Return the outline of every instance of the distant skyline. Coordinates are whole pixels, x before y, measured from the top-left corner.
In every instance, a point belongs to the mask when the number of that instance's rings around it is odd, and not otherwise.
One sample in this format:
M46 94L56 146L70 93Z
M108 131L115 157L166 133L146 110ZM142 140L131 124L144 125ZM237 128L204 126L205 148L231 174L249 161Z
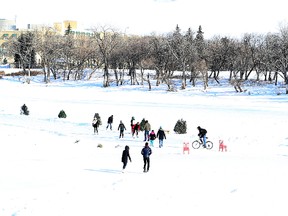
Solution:
M201 24L204 33L204 38L210 38L216 35L236 37L240 37L245 33L259 33L278 32L281 25L286 24L288 19L287 1L283 0L268 0L264 1L248 0L234 0L232 5L232 0L204 0L200 1L186 0L95 0L91 2L90 0L84 0L73 2L65 0L53 0L42 2L31 0L14 0L11 6L7 5L0 11L0 18L5 19L16 19L16 23L19 28L25 28L29 24L45 24L50 25L56 22L61 22L65 20L73 20L77 21L80 28L97 26L102 25L112 26L128 34L149 35L154 32L157 34L167 33L173 31L177 24L184 33L189 27L195 32Z

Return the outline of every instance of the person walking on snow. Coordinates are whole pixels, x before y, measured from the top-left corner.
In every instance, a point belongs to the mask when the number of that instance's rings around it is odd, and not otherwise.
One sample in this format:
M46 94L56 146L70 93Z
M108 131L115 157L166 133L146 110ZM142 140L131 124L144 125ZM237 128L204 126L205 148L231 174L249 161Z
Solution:
M144 126L144 141L149 141L149 131L151 130L151 126L149 122L147 121L149 120L146 120Z
M136 134L137 139L138 138L138 134L140 130L140 125L138 121L133 127L132 136L134 138L135 138L134 135Z
M150 156L152 153L152 151L148 144L148 142L146 142L144 147L141 152L142 156L143 154L143 159L144 163L143 172L148 172L150 167Z
M135 119L133 115L130 122L131 129L131 133L133 137L133 132L135 124L134 125L134 121Z
M154 140L156 139L156 135L154 131L153 129L149 135L150 141L150 146L154 147Z
M124 130L126 130L126 128L122 121L120 121L120 123L118 127L118 131L119 129L120 131L119 139L120 138L122 137L123 139L124 135Z
M98 134L99 121L95 118L94 118L92 122L92 125L94 129L94 134L97 133Z
M159 140L159 148L162 148L163 146L163 141L165 137L166 140L166 136L164 131L161 126L160 127L157 133L157 137Z
M110 130L112 130L113 116L112 114L108 119L107 124L106 131L110 125Z
M121 160L123 164L123 168L122 171L123 173L127 165L128 161L128 158L130 162L132 162L129 151L129 146L126 145L125 148L122 153L122 157Z

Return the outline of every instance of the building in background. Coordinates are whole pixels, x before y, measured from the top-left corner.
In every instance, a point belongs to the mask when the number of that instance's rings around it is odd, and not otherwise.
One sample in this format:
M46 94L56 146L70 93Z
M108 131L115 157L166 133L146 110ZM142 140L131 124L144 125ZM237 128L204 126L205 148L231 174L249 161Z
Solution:
M14 61L13 60L13 58L8 58L7 56L7 52L5 46L5 41L6 43L9 39L16 38L22 33L27 31L40 30L44 28L52 28L60 35L65 35L66 31L70 28L71 34L75 35L75 37L82 36L88 36L92 35L91 31L78 29L78 25L77 21L71 20L65 20L62 22L56 22L51 26L46 25L42 24L27 24L27 28L22 29L18 29L16 25L16 19L14 20L0 19L0 65L3 64L4 60L9 59L8 62Z

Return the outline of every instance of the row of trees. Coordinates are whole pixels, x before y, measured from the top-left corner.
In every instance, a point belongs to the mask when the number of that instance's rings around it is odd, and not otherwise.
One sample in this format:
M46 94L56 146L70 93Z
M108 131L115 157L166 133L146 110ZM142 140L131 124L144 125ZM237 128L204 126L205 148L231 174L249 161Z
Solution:
M78 80L87 77L84 70L89 67L92 72L88 75L88 79L103 69L103 87L109 87L111 78L111 71L114 76L117 85L122 85L124 80L124 73L128 73L131 85L148 82L150 87L150 75L144 72L148 69L155 71L156 86L164 82L170 91L174 89L173 78L181 79L181 88L185 89L188 82L195 86L197 79L202 79L204 90L208 85L209 77L219 83L219 76L221 71L230 71L230 81L236 91L242 91L242 82L248 80L252 72L256 73L258 79L263 76L265 81L273 81L276 85L280 76L288 86L288 83L288 27L282 27L278 33L269 33L265 35L253 34L244 34L240 39L216 36L208 40L204 39L204 33L200 25L195 33L189 28L186 32L182 32L178 24L174 31L164 35L132 36L105 26L93 29L93 34L75 36L68 27L64 36L59 35L51 28L44 28L39 30L24 32L17 39L12 39L5 45L11 55L15 55L15 63L19 64L28 74L31 68L38 66L44 69L44 82L50 82L50 74L56 79L61 77L65 80L73 79ZM36 63L36 54L40 56L41 61ZM288 95L288 87L285 91Z

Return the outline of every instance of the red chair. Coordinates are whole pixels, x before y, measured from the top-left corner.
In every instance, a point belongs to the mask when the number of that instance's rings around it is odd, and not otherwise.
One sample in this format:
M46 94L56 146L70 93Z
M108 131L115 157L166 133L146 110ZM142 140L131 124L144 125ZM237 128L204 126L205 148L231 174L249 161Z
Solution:
M184 155L185 151L187 151L189 155L190 151L189 146L189 142L183 142L183 153Z
M219 152L221 149L222 153L224 150L227 151L227 145L225 145L223 140L219 140Z

